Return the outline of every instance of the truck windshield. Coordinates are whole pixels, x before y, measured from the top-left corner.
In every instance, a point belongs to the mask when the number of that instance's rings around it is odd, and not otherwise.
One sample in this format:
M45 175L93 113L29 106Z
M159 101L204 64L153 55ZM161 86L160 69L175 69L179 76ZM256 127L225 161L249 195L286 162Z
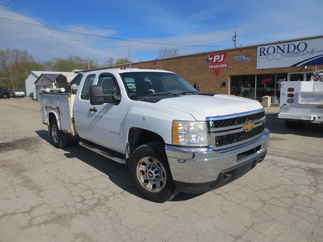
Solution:
M144 97L170 95L194 94L199 92L194 88L188 82L177 75L173 73L161 72L128 72L120 74L120 75L125 86L129 97L132 99L140 98Z

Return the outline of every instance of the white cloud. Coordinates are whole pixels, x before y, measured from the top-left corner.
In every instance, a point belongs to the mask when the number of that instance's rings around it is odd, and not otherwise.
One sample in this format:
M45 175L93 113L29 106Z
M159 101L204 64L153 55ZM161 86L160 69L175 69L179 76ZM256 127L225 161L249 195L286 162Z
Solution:
M228 40L231 40L232 34L232 30L226 31L217 31L200 34L183 35L165 38L155 39L137 39L133 41L139 42L134 45L132 41L127 42L135 52L146 51L158 52L159 49L163 47L171 48L175 48L179 49L179 54L181 55L195 53L201 51L205 49L221 49L226 45ZM147 44L150 42L154 43L156 44Z
M116 31L109 29L100 29L87 26L77 25L67 26L66 30L77 33L90 35L103 36L101 37L111 36L117 33L116 32Z
M159 48L163 47L176 48L180 48L180 54L192 53L198 47L186 47L193 44L196 45L215 44L224 41L230 37L230 31L220 32L212 32L200 34L189 34L157 39L155 38L131 39L126 41L109 39L108 37L114 37L115 31L111 29L100 29L89 26L76 25L72 26L67 26L63 29L56 29L47 26L39 20L16 13L6 8L0 8L0 28L2 35L0 42L1 48L13 48L26 49L36 57L41 60L47 60L53 58L73 56L74 55L96 59L100 62L104 61L109 56L116 58L128 56L129 50L132 58L133 59L139 59L134 56L140 56L140 52L145 52L158 53Z
M87 57L101 61L105 59L109 56L115 56L119 57L124 56L125 51L119 50L117 52L112 50L103 50L97 47L97 42L101 39L92 35L112 36L115 32L115 31L108 29L99 29L86 26L68 26L64 29L56 29L47 26L40 21L14 12L6 8L0 7L0 30L1 34L0 43L1 48L15 48L28 50L31 53L38 59L43 60L47 60L53 58L73 56L78 56Z

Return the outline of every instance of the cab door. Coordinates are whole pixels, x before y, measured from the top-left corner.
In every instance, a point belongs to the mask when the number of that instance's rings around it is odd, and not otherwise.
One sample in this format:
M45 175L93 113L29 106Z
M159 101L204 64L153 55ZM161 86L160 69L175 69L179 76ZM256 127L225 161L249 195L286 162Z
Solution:
M122 132L122 124L127 112L128 108L121 96L121 92L116 79L114 75L110 73L103 73L98 76L97 85L102 87L103 89L104 96L110 96L114 95L121 99L117 102L111 103L105 103L101 105L90 105L89 109L92 109L93 115L88 116L87 127L88 131L88 140L100 145L119 152L124 152L124 147L121 142Z
M79 91L77 99L74 105L75 105L74 109L74 113L76 128L77 131L79 136L84 139L90 139L92 136L91 131L92 133L91 121L94 117L95 116L95 112L91 108L89 97L90 86L94 84L95 83L96 75L94 74L90 74L86 76L84 83L82 87L82 90Z

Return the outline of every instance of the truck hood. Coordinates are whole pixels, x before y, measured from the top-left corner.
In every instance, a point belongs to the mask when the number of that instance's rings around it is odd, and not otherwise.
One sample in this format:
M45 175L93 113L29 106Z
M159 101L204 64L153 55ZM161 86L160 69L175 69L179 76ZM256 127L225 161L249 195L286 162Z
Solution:
M226 115L252 111L259 109L263 109L262 105L257 101L245 98L237 97L236 96L222 95L206 96L208 95L187 95L173 98L167 98L162 100L157 103L161 108L178 110L179 111L189 113L197 120L204 120L208 117Z

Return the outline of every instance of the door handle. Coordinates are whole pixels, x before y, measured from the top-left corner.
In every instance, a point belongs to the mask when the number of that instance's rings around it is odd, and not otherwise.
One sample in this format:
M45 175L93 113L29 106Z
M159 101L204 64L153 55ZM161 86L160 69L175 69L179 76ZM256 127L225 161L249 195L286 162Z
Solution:
M96 107L92 107L88 110L91 112L97 112L97 111Z

